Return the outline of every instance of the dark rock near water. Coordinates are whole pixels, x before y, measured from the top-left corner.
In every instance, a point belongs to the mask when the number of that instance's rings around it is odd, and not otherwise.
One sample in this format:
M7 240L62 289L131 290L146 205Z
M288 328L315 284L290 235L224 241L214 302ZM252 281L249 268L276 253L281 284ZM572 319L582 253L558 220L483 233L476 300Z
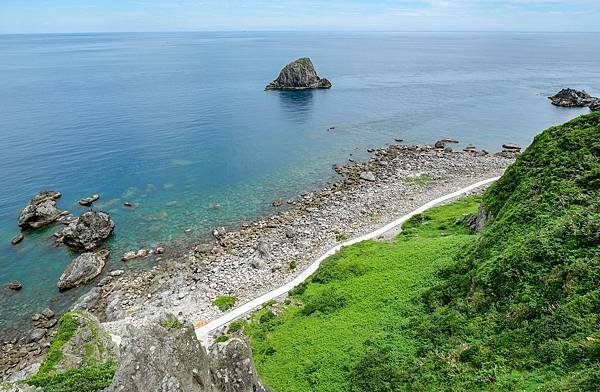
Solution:
M12 245L16 245L23 241L24 237L23 233L20 233L11 239L11 243Z
M466 146L463 150L463 151L468 152L476 152L476 147L472 144L470 144Z
M99 194L95 194L91 196L80 200L79 199L79 204L83 206L90 206L101 197L100 196Z
M63 212L56 208L56 200L61 197L61 193L53 191L44 191L39 193L31 200L30 204L20 211L18 222L19 227L26 229L33 229L46 226L54 222Z
M47 318L45 319L50 319L54 317L55 316L55 312L49 308L45 308L41 313L43 317Z
M301 58L285 66L281 71L277 79L266 86L265 90L290 90L313 89L324 89L331 88L332 84L327 79L321 78L317 75L312 62L309 58Z
M560 91L555 95L550 97L551 103L556 106L565 107L581 107L588 106L595 102L598 99L591 96L585 91L579 91L571 88L567 88Z
M18 291L22 289L22 284L18 281L11 281L6 284L5 287L7 289L15 291Z
M61 233L62 240L67 246L78 249L82 249L87 251L92 250L100 246L110 235L114 231L115 224L110 218L109 214L103 212L87 211L69 224Z
M502 145L503 149L507 150L511 150L520 151L521 149L521 147L517 144L511 143L507 143Z
M92 280L101 273L105 265L109 255L109 251L101 251L94 253L89 252L82 254L71 262L61 275L57 284L57 286L61 291L80 286Z
M597 99L589 106L591 111L600 111L600 99Z

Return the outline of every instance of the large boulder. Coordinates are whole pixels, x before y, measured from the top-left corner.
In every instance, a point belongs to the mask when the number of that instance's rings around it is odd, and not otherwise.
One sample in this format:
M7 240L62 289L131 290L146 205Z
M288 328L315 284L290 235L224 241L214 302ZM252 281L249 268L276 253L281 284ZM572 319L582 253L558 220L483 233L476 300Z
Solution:
M332 85L327 79L318 77L312 62L309 58L301 58L285 66L281 71L277 79L266 86L265 90L290 90L313 89L327 89L332 87Z
M109 255L109 251L104 250L94 253L88 252L80 255L69 264L60 277L57 286L61 291L80 286L92 280L101 273L105 265Z
M61 193L53 191L42 191L35 196L27 206L20 211L18 222L19 226L24 229L33 229L46 226L54 222L63 212L56 208L56 200L61 197Z
M245 341L238 338L233 338L223 343L218 343L213 346L210 352L210 365L213 382L218 391L229 392L257 392L266 390L258 381L257 373L252 360L252 353L248 345Z
M257 392L265 390L259 382L252 362L250 350L245 342L233 338L231 342L220 343L221 347L216 350L215 354L208 355L197 339L192 326L173 326L168 329L158 324L137 326L127 325L126 336L122 336L120 361L111 386L104 391L109 392L241 392Z
M82 249L87 251L92 250L98 247L110 236L114 229L115 225L110 218L109 214L104 212L88 211L83 214L69 224L61 233L62 241L68 246L77 249Z
M563 89L553 96L549 97L553 105L563 107L582 107L591 105L596 99L588 94L586 91L580 91L568 88L567 89Z
M597 99L589 106L591 111L600 111L600 99Z

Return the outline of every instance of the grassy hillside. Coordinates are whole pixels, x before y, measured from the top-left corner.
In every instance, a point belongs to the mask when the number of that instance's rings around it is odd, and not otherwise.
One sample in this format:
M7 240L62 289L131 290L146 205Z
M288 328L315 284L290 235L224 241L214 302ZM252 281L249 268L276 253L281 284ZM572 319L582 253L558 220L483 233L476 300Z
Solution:
M453 222L465 212L475 210L474 200L468 200L432 210L408 223L397 241L391 244L367 242L346 249L328 260L306 286L296 291L294 301L276 318L265 308L246 329L252 340L259 374L277 392L298 391L508 390L596 390L600 384L600 169L600 113L594 113L543 132L483 197L482 202L494 218L478 236Z

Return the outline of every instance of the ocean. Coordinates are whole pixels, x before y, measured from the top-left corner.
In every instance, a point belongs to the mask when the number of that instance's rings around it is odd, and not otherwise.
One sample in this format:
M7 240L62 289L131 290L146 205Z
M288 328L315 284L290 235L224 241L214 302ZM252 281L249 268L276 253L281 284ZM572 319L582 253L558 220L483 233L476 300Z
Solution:
M12 247L9 240L18 232L17 213L39 190L57 190L64 193L57 206L77 214L85 211L76 201L97 192L102 196L93 208L111 213L117 229L106 245L113 252L107 269L149 269L157 263L150 258L124 264L119 259L123 252L164 243L171 250L182 250L217 226L239 224L277 211L270 202L318 188L336 179L330 165L368 157L365 150L402 139L407 143L430 143L447 136L497 152L506 141L527 146L538 132L549 126L565 122L589 110L552 107L546 97L565 87L581 88L600 97L600 34L516 33L368 33L200 32L190 33L0 35L0 165L3 183L0 189L0 285L18 279L24 286L18 293L0 289L0 331L6 336L19 331L33 313L49 306L58 311L66 309L87 287L60 294L56 286L59 275L76 255L64 247L53 247L52 235L57 227L27 233L24 242ZM286 63L303 56L311 57L319 75L333 82L332 90L287 92L263 91ZM123 208L124 201L137 205L134 209Z

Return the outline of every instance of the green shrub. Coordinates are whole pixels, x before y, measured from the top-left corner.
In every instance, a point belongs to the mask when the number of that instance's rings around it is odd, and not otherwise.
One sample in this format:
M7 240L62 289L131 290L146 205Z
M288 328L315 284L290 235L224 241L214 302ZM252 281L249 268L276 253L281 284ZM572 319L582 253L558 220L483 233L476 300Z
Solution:
M174 316L173 315L169 315L165 319L161 321L161 325L166 329L168 330L179 329L183 328L184 324Z
M304 293L308 285L309 284L305 281L296 286L291 290L289 291L289 295L293 297L300 296Z
M233 296L219 296L213 301L213 305L220 309L222 311L224 311L233 308L236 302L236 298Z
M63 373L46 375L37 375L25 380L27 384L41 388L46 392L93 392L100 391L109 386L112 382L117 366L115 362L109 362L100 365L69 370Z
M297 264L296 260L292 260L291 262L290 260L289 267L291 271L292 269L292 271L296 269L297 268Z
M229 340L229 336L225 334L218 336L216 340L217 343L221 343L225 342Z
M336 241L341 242L346 241L348 238L347 234L337 231L339 232L335 232L335 235Z
M306 316L308 316L316 312L319 312L323 314L328 314L344 307L346 300L339 292L332 288L326 288L317 293L311 295L307 298L301 313Z
M241 319L234 321L230 324L229 325L228 329L228 333L234 333L239 331L243 329L247 323L246 320L242 319Z

